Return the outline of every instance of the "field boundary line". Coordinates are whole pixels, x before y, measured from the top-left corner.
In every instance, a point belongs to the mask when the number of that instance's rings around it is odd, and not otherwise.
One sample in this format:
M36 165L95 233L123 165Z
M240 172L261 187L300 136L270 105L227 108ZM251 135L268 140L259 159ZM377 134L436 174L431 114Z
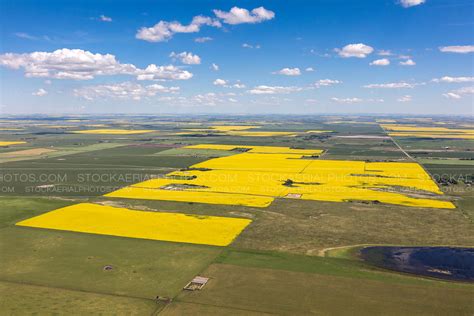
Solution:
M17 281L2 279L0 279L0 282L15 284L23 285L40 287L54 289L70 291L75 292L80 292L84 293L102 295L118 297L136 299L148 301L155 301L154 299L150 298L141 297L126 295L109 293L101 292L97 292L79 289L69 288L66 287L52 286L45 285L32 283L30 282Z
M266 311L257 310L241 308L220 305L205 303L193 302L176 299L173 302L190 304L208 306L219 307L229 309L244 311L249 312L263 313L271 315L280 315L278 314ZM165 310L166 308L165 306L160 312Z
M410 155L398 144L393 137L389 135L389 134L385 129L384 127L379 124L379 125L382 129L390 138L395 145L410 159L414 162L418 164L430 177L432 181L436 184L439 190L442 191L442 189L440 185L434 178L433 174L432 174L426 169L424 165ZM449 202L453 203L455 206L454 201L452 201Z
M392 141L399 149L403 153L411 160L416 162L416 159L414 158L405 151L395 140L391 135L390 137L390 133L386 131L384 127L383 126L379 124L380 127L384 132Z

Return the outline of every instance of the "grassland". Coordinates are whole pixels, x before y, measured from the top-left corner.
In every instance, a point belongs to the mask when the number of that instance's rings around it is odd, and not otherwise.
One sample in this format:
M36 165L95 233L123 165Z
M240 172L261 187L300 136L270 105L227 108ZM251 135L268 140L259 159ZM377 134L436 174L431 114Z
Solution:
M400 284L374 280L351 278L345 277L297 272L223 264L213 264L204 273L213 279L205 290L197 293L183 293L175 300L179 302L193 303L197 305L208 305L230 309L285 315L330 314L340 314L371 315L380 314L389 315L412 314L422 315L445 314L469 314L472 310L469 306L471 298L474 293L472 287L460 288L452 288L444 286L427 284L423 285ZM215 312L221 315L225 310ZM166 307L164 312L166 316Z
M101 294L40 286L0 281L0 293L2 293L0 300L0 310L11 315L24 315L28 314L47 315L59 314L78 315L90 314L97 315L150 315L163 308L152 300L148 300L123 296Z
M154 299L157 295L174 297L190 279L200 272L219 254L220 248L174 243L73 233L39 229L7 227L0 230L0 247L2 251L2 257L0 261L0 280L18 283L22 283L80 291L127 296L148 299ZM112 266L112 271L103 270L106 265Z

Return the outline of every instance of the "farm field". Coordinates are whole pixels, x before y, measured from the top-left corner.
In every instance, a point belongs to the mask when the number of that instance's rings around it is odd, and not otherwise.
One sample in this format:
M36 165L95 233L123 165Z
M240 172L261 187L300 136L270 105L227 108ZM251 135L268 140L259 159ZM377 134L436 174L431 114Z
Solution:
M0 146L4 147L5 146L16 145L20 144L24 144L26 142L20 141L0 141Z
M474 129L458 129L442 127L429 127L419 126L408 124L401 125L391 124L381 124L381 127L388 131L390 136L401 137L433 138L438 138L442 139L446 138L455 139L474 139Z
M0 309L3 311L8 311L12 314L53 314L57 313L78 314L97 314L106 315L110 314L110 307L114 306L115 313L120 314L126 314L149 315L155 313L163 307L150 300L109 295L62 289L16 283L4 282L0 282L0 291L3 297L0 303Z
M344 314L350 311L351 314L361 315L382 313L390 315L397 315L404 313L427 315L438 313L452 313L465 314L471 312L470 299L474 293L471 287L450 288L446 286L438 286L419 284L407 284L366 279L362 282L358 279L327 275L318 273L316 274L224 264L212 264L205 273L213 280L206 291L195 293L182 293L177 299L178 309L181 302L197 305L196 312L200 311L202 305L219 307L225 309L215 313L222 313L229 309L244 310L254 312L289 315L295 314L328 313ZM163 310L163 314L167 314L168 308L172 308L173 303ZM349 306L343 302L352 302ZM419 298L414 302L413 297ZM190 312L195 312L191 307Z
M233 204L257 207L267 207L274 197L281 197L340 202L351 200L362 200L411 206L443 208L455 208L451 202L424 198L413 198L392 192L381 192L376 189L388 189L396 186L438 194L442 192L423 169L415 163L378 162L315 160L324 151L320 150L304 150L281 147L212 145L193 145L183 149L246 150L233 156L212 159L189 167L190 171L168 173L165 179L153 179L107 194L108 197L154 199L222 204ZM219 200L219 195L229 198L228 202Z
M470 299L474 294L473 283L441 281L375 268L359 259L357 248L366 245L453 246L474 247L474 208L471 161L474 145L471 139L422 138L394 136L379 124L414 125L413 120L403 117L256 117L168 117L140 116L134 118L101 116L93 117L68 116L45 120L33 117L7 118L0 123L0 139L23 142L0 147L0 293L0 311L4 314L75 314L108 315L112 307L116 314L159 315L207 314L270 315L345 314L450 314L468 315L474 312ZM186 291L182 288L197 275L211 278L202 290ZM453 129L466 123L462 120L450 119L442 126L439 119L415 124ZM70 131L92 131L95 127L106 130L149 131L154 133L74 133Z
M42 215L19 222L16 226L20 226L53 229L89 233L125 237L178 242L222 246L226 246L252 221L245 219L209 216L200 216L176 213L164 213L146 212L88 203L81 203L52 211Z
M140 134L153 132L153 130L135 130L115 129L92 129L88 130L72 131L72 133L87 134L101 134L120 135L125 135Z

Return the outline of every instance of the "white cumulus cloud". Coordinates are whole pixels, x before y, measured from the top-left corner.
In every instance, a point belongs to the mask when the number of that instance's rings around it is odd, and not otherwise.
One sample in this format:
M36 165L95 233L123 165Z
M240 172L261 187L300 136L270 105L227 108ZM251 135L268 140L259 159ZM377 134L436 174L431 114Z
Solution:
M176 33L196 33L200 31L202 26L207 26L221 28L223 23L234 25L238 24L249 23L254 24L273 19L275 17L275 13L262 7L256 8L250 11L246 9L237 7L233 7L230 11L213 10L216 18L201 15L195 16L189 24L184 25L177 21L160 21L151 27L143 27L138 30L135 36L136 38L150 42L162 42L167 41L173 37ZM209 37L203 37L195 39L195 42L202 43L213 39Z
M112 22L112 18L104 15L100 15L99 18L100 21L107 22Z
M177 67L172 65L162 66L156 66L155 64L151 64L144 69L138 71L137 80L187 80L192 78L193 74L185 70L183 70Z
M232 83L227 80L221 79L217 79L212 83L217 86L221 86L227 88L231 88L242 89L246 87L246 86L239 81Z
M254 49L254 48L256 49L260 49L261 47L260 45L256 44L257 45L252 45L247 43L243 43L242 46L243 48Z
M273 19L275 16L275 12L268 10L263 7L259 7L254 9L250 11L243 8L234 7L229 11L213 10L214 14L220 19L222 19L224 23L233 25L247 23L252 23L250 24L258 23Z
M197 37L199 38L195 38L194 41L198 43L204 43L210 41L211 41L214 39L210 37Z
M289 76L297 76L301 75L301 72L299 68L284 68L278 71L272 73L274 74L277 74Z
M210 67L213 71L219 71L219 66L217 64L213 63L212 63Z
M349 44L345 46L341 49L335 49L336 53L337 51L339 55L340 56L344 58L354 57L359 58L364 58L366 57L374 51L373 47L360 43L356 43L358 44Z
M461 99L461 96L458 94L452 92L448 92L448 93L443 94L443 96L449 99Z
M327 86L331 86L333 85L342 83L342 81L329 79L323 79L316 81L314 84L314 86L318 88L320 87Z
M400 2L399 3L405 8L421 5L421 4L425 3L426 0L400 0Z
M470 95L474 94L474 86L467 86L469 87L465 87L451 91L442 95L445 97L451 99L460 99L464 96L466 95Z
M100 98L125 99L141 100L142 98L155 96L159 93L174 93L179 91L179 87L167 87L157 84L145 85L129 82L123 82L125 83L97 85L90 86L74 89L74 95L88 100L92 100Z
M377 53L377 55L382 56L391 56L394 54L389 50L379 50Z
M462 46L447 46L439 47L440 52L454 53L458 53L462 54L473 53L474 51L474 45L466 45Z
M456 77L444 76L444 77L432 79L433 82L442 83L457 83L474 82L474 77Z
M412 96L410 95L405 95L400 97L396 100L399 102L408 102L412 101Z
M181 63L190 65L195 64L200 64L201 62L201 58L197 55L194 54L190 52L184 52L178 53L172 52L169 56L174 59L176 59L180 61Z
M397 82L395 83L391 83L375 84L371 84L365 85L362 87L372 89L372 88L391 89L409 88L413 88L417 85L419 85L420 84L401 82Z
M246 85L238 82L239 83L232 84L231 87L234 88L238 89L242 89L246 87Z
M41 96L39 97L47 95L48 93L45 89L41 88L36 91L31 94L35 96Z
M298 92L303 90L304 89L300 87L290 86L275 86L259 85L248 91L251 94L259 95L278 94L286 94L294 92Z
M227 85L227 81L222 79L217 79L212 83L215 85L219 86L223 86Z
M400 61L399 64L403 66L415 66L416 64L412 59L408 59L404 61Z
M12 53L8 53L0 55L0 65L14 69L24 68L26 77L38 77L60 79L72 79L83 80L92 79L97 75L134 74L138 70L133 64L122 64L117 61L114 55L108 54L94 54L88 51L77 49L68 49L64 48L51 52L37 52L21 54Z
M304 70L307 72L313 72L316 70L312 67L308 67Z
M389 60L385 58L381 59L380 59L372 61L369 65L374 66L386 66L390 65L390 60Z
M356 97L352 98L344 98L332 97L331 100L338 103L346 104L350 104L359 103L363 101L362 99Z
M189 25L183 25L179 22L175 21L170 22L166 21L160 21L152 27L143 27L138 30L136 34L136 38L150 42L161 42L166 41L170 39L177 33L196 33L200 31L201 27L205 25L215 27L221 27L221 23L217 20L209 17L199 15L194 17Z
M146 69L140 69L132 64L123 64L118 61L114 55L93 53L79 49L70 49L64 48L51 52L37 52L21 54L12 53L8 53L0 55L0 65L12 69L23 69L26 77L33 78L69 79L74 80L89 80L93 79L97 76L126 75L134 75L140 80L152 80L156 79L173 80L183 80L190 79L193 75L189 72L173 66L157 66L153 64L149 65Z

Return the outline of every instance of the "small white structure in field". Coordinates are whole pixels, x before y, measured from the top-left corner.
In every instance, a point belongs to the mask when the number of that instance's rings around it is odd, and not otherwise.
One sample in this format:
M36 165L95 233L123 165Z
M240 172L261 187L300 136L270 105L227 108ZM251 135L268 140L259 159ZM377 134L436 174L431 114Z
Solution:
M302 194L290 193L285 196L287 198L297 199L301 198Z
M195 290L201 290L206 284L209 280L209 278L198 276L197 276L187 284L184 288L186 290L194 291Z

